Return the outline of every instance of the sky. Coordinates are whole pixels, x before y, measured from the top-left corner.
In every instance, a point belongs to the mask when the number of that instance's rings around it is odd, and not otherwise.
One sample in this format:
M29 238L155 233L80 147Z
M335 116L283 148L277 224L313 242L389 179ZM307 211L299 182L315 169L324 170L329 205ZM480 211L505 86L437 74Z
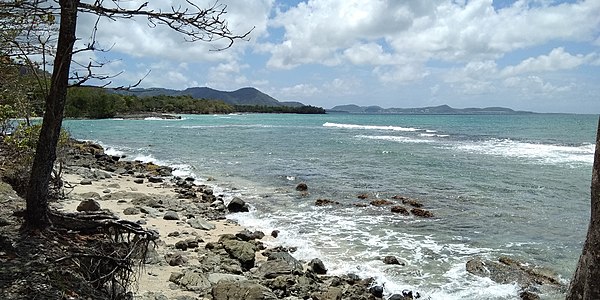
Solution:
M229 50L215 51L222 43L186 42L184 37L163 26L150 27L146 19L122 20L100 19L96 36L97 45L111 51L79 54L76 59L82 62L91 59L106 63L99 73L107 75L121 73L112 80L112 85L129 85L144 77L139 87L157 87L182 90L186 88L207 86L216 89L230 91L245 87L254 87L281 101L297 101L326 108L344 104L371 105L406 108L447 104L456 108L501 106L521 110L541 112L600 113L600 0L572 1L535 0L502 1L482 0L313 0L303 1L281 0L219 0L220 4L227 5L225 17L231 30L239 35L251 30L246 41L237 41ZM80 46L89 41L96 17L80 13L77 34ZM154 0L149 6L158 10L180 5L184 0ZM122 6L137 7L142 1L120 1ZM194 1L202 7L209 7L215 1Z

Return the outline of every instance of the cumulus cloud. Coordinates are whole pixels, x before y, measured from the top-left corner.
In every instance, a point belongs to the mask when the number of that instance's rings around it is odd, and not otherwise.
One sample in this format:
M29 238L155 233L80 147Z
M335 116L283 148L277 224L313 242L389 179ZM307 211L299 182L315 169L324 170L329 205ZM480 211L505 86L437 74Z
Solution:
M587 63L594 63L598 58L598 53L591 53L586 55L580 54L573 55L567 52L561 47L553 49L548 55L541 55L537 57L528 58L515 66L509 66L502 70L501 74L504 76L513 76L519 74L531 72L555 71L559 70L572 69Z
M201 42L187 42L184 36L163 25L152 26L147 19L141 18L111 20L107 18L101 18L98 24L98 30L95 37L99 46L117 53L123 53L135 57L149 57L179 61L193 62L229 60L238 56L246 47L250 46L253 42L238 41L229 51L211 51L226 45L228 41L218 40L209 43ZM267 20L274 0L244 1L238 1L233 5L228 5L231 1L225 0L218 2L227 5L227 13L223 16L227 21L229 29L235 34L241 34L253 30L249 37L253 41L266 33ZM97 17L91 14L82 14L79 18L78 35L81 39L80 46L90 40ZM149 1L148 9L167 11L174 7L190 7L183 0L171 0L169 1ZM146 1L133 0L118 3L124 8L136 8ZM199 8L210 7L215 1L200 1ZM110 6L111 1L104 1L105 5Z
M355 65L373 65L374 74L384 81L406 81L424 77L423 65L432 60L465 63L475 60L482 61L495 60L512 51L542 44L551 41L592 41L596 39L600 28L600 1L584 1L554 5L548 2L532 3L528 1L518 1L507 7L496 9L491 0L457 1L432 0L416 1L385 1L311 0L278 13L269 26L273 28L284 28L284 34L279 42L264 43L260 48L271 55L267 66L278 69L291 69L304 64L315 64L336 65L348 62ZM418 74L407 74L412 70ZM382 66L395 66L390 69Z

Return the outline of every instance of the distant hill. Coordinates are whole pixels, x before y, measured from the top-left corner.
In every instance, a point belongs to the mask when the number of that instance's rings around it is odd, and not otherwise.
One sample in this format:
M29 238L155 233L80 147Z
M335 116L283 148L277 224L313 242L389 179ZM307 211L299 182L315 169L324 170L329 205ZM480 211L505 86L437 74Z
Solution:
M163 95L170 96L178 96L189 95L197 99L221 100L232 105L260 105L276 107L286 106L293 107L301 107L305 105L299 102L281 102L266 94L252 87L242 88L232 92L216 90L206 87L194 87L183 90L176 90L160 88L152 88L144 89L138 88L125 91L118 91L119 94L134 95L141 98Z
M467 108L461 109L453 108L447 105L416 108L389 108L385 109L378 106L359 106L350 104L352 105L344 105L336 106L326 111L333 113L337 112L340 113L367 114L439 114L441 115L446 114L450 115L459 114L471 115L492 114L529 114L533 112L521 111L516 111L509 108L499 107L475 108Z

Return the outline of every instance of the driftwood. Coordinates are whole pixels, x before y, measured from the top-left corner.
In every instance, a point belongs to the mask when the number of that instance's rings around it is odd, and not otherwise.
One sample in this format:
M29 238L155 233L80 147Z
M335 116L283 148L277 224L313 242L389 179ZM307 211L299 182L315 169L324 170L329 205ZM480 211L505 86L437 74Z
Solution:
M158 239L158 232L142 228L139 224L125 220L121 220L109 212L101 211L97 212L63 213L55 212L49 212L50 219L54 228L67 230L86 237L86 242L81 244L79 249L62 258L57 259L55 263L67 263L76 267L84 278L98 289L105 289L113 300L123 298L126 291L130 290L141 270L149 247L154 246L154 242Z

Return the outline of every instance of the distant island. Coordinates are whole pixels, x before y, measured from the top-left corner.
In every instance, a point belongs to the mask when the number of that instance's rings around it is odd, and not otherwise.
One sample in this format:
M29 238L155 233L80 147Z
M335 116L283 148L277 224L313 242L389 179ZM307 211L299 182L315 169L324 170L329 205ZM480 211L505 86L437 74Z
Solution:
M65 107L65 116L69 118L132 118L136 119L150 117L168 118L168 114L218 114L241 113L280 113L303 114L326 114L325 109L296 102L281 102L253 88L245 88L230 92L220 91L204 87L191 88L181 91L158 88L147 89L115 90L96 87L84 87L70 88L67 97Z
M193 87L182 90L177 90L161 88L137 88L129 90L117 91L115 93L126 95L136 96L142 98L157 96L190 96L195 99L200 99L219 100L231 105L265 106L272 107L298 107L307 106L299 102L281 102L253 87L247 87L232 91L223 91L217 90L207 87Z
M533 114L533 112L525 111L516 111L510 108L498 107L474 108L465 108L463 109L453 108L447 105L416 108L384 108L377 106L360 106L351 104L349 105L339 105L327 110L328 113L368 114L400 114L423 115L492 115L503 114L507 115L522 114Z

